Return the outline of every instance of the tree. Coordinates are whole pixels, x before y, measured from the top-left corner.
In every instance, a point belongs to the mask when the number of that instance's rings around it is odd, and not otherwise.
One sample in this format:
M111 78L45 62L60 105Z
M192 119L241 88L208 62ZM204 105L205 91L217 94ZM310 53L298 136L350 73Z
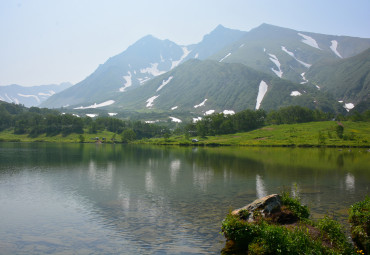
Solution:
M132 141L135 140L136 136L136 133L132 130L134 129L127 129L123 131L121 135L121 139L123 143L127 143Z
M338 137L342 139L343 137L344 128L342 124L343 123L338 123L338 125L336 127L336 132Z

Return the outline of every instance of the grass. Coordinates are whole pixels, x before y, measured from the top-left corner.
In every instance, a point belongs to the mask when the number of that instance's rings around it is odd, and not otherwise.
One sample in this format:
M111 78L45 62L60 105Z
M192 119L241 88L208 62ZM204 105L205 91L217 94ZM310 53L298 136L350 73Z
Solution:
M6 130L1 132L0 133L0 141L3 142L48 142L77 143L81 142L80 134L73 133L66 136L60 134L53 136L48 136L45 134L40 135L36 137L32 137L27 134L18 135L14 134L12 130ZM84 139L84 142L89 143L93 143L97 141L93 138L99 137L101 141L103 137L106 138L105 142L111 142L111 139L114 135L114 133L107 131L102 131L95 134L90 134L86 132L82 135ZM120 140L120 137L115 138Z
M210 146L214 145L235 146L287 146L310 147L370 147L370 122L352 122L348 121L342 122L344 129L343 138L339 138L336 132L337 122L333 121L325 121L323 122L314 122L299 124L272 125L248 132L214 136L209 136L205 138L198 138L199 142L195 143L191 142L191 138L187 139L183 136L174 136L167 139L162 138L150 139L143 141L137 141L137 143L163 144L174 145L193 145Z

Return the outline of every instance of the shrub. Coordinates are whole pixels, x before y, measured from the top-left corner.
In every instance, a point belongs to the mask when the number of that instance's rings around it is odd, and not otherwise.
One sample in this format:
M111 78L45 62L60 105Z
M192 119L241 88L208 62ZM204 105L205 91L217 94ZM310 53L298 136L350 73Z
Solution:
M370 253L370 197L366 195L365 199L354 204L350 207L349 216L349 221L351 224L351 232L352 238L356 245L361 249L365 251L365 253Z
M308 219L309 215L309 210L307 206L306 205L302 205L299 198L295 198L291 196L290 195L288 192L283 192L281 198L282 204L289 208L288 209L292 211L294 215L298 217L300 219Z
M346 250L350 250L351 246L348 242L346 237L344 233L344 230L340 223L335 220L334 219L327 216L323 217L325 218L319 220L317 224L317 227L321 230L322 234L327 236L332 244L339 249Z

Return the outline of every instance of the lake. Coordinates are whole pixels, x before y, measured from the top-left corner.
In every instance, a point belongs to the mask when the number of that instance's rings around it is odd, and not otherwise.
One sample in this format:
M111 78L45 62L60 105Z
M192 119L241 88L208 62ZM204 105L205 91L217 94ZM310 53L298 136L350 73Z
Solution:
M349 206L370 194L370 152L363 148L323 149L224 147L207 148L199 147L178 147L99 144L0 143L0 254L219 254L225 243L224 237L220 233L221 221L230 210L241 207L264 195L288 191L300 196L303 203L309 205L313 219L329 214L346 224Z

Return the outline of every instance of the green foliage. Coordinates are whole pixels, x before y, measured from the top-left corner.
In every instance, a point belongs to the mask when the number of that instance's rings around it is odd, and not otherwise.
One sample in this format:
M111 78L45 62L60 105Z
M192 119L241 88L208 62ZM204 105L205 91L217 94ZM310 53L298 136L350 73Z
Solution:
M202 137L209 136L234 133L239 132L243 132L255 129L264 126L264 120L266 116L266 112L263 110L255 110L257 111L249 110L245 110L232 115L225 115L222 113L209 115L205 117L194 125L198 136Z
M73 133L78 134L83 134L87 128L89 134L94 134L105 131L113 132L119 134L126 130L129 130L123 134L125 143L136 139L149 138L163 135L169 133L168 129L160 126L141 122L142 121L124 121L119 119L107 117L101 117L94 119L89 117L83 118L68 113L62 114L57 111L47 109L43 109L35 107L27 108L18 105L0 102L0 131L7 129L12 129L15 135L21 135L27 134L29 137L34 138L44 134L49 137L56 136L60 134L65 137Z
M79 142L81 143L85 142L85 138L81 133L79 136Z
M336 125L336 133L339 138L343 138L344 127L343 126L341 123L338 123L337 127Z
M234 241L238 244L236 245L239 246L246 248L249 244L253 242L256 237L260 235L260 225L256 224L249 223L243 220L240 220L239 216L233 215L230 212L223 221L222 223L222 227L221 229L227 239L230 240Z
M354 204L350 207L349 216L349 221L351 224L351 232L352 238L355 243L359 248L364 250L366 254L370 252L370 197L366 195L365 199Z
M309 215L310 215L308 207L306 205L302 205L299 198L297 197L293 197L287 192L283 192L281 196L281 198L282 204L286 206L289 210L293 212L293 214L299 218L300 219L308 219Z
M351 248L347 241L341 239L345 234L341 233L340 240L334 239L333 247L329 248L323 244L323 239L319 238L314 238L310 233L308 227L304 225L295 227L294 229L289 229L285 226L269 224L266 220L262 220L257 223L250 223L245 221L234 215L228 214L222 224L222 231L227 239L227 240L232 241L232 245L227 246L222 253L225 254L233 254L237 253L244 254L248 253L249 254L352 254ZM323 234L327 234L326 230L323 230ZM344 241L345 245L340 242Z
M347 239L340 224L336 221L328 217L323 218L317 224L307 219L308 215L308 211L307 207L301 205L299 199L292 197L287 193L282 193L282 204L287 207L298 215L300 215L301 221L294 226L289 226L279 225L272 223L267 219L260 217L256 222L250 222L246 221L248 211L234 215L230 213L225 218L222 223L222 231L228 241L226 247L223 249L222 254L354 254L353 248ZM356 205L355 207L363 208L363 205Z
M122 132L121 137L123 143L128 143L134 140L135 140L136 136L136 133L131 129L127 129Z
M329 120L333 115L329 113L324 113L323 111L317 110L311 110L311 109L299 106L287 106L289 107L284 107L277 110L270 111L267 116L267 123L274 124L285 124L304 123L308 122L317 121Z
M341 246L343 249L350 248L347 239L346 235L344 234L344 230L340 223L333 219L327 216L323 217L325 218L319 220L317 224L317 226L322 232L326 234L332 243L335 243L336 246Z

